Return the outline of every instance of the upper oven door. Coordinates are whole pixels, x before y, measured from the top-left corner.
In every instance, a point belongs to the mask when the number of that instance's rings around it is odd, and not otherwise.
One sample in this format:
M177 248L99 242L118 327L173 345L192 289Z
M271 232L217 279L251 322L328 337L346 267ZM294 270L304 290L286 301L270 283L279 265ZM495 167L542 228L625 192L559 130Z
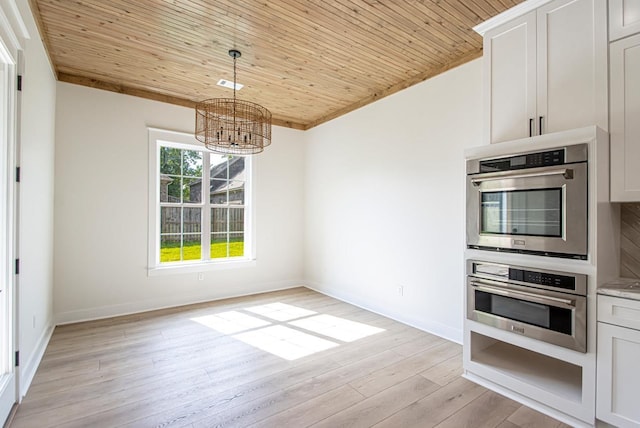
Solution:
M498 248L555 255L562 255L586 258L587 252L587 162L558 166L535 168L522 170L476 174L467 176L467 245L472 246Z

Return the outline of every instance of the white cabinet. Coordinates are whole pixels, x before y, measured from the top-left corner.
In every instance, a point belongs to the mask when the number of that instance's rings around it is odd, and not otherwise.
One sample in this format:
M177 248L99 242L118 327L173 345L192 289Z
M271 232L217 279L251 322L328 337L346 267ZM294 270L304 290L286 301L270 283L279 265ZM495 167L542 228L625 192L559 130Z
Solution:
M598 419L621 428L630 427L640 427L640 407L637 402L640 395L640 370L638 366L640 359L640 331L631 327L640 327L640 301L636 301L606 296L598 296L597 365L597 405L596 414Z
M492 143L593 125L608 130L607 99L607 62L606 3L599 0L554 0L531 12L488 30L484 35L484 67L485 103L485 138Z
M529 13L489 32L485 35L483 43L484 57L484 64L483 76L485 80L484 85L488 90L485 97L485 126L489 124L489 142L508 141L528 136L533 130L536 113L536 20L535 13Z
M619 427L640 427L640 407L637 402L640 391L640 371L638 367L638 360L640 356L640 331L598 322L598 377L597 418L601 420Z
M609 33L610 41L614 41L621 38L640 32L640 1L636 0L609 0Z
M610 103L611 115L610 140L611 148L611 200L616 202L631 201L640 201L640 169L639 165L640 157L640 34L610 43L610 75L611 97Z

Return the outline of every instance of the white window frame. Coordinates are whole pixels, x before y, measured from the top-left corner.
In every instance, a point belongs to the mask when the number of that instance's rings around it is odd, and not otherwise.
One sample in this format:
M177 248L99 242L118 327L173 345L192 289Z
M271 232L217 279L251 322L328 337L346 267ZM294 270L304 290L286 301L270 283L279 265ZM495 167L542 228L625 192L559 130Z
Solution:
M154 128L148 128L149 154L149 193L148 262L148 276L177 273L202 272L212 270L255 266L255 236L254 194L253 190L254 162L250 155L245 157L245 179L244 228L244 257L238 257L215 259L206 259L164 263L160 263L160 183L158 178L160 174L160 147L166 146L189 150L203 151L203 184L208 183L210 171L204 166L209 164L209 152L202 143L195 139L193 134L165 130ZM203 185L203 201L201 205L193 205L200 207L204 210L211 209L210 202L205 196ZM210 232L210 223L203 220L202 235Z

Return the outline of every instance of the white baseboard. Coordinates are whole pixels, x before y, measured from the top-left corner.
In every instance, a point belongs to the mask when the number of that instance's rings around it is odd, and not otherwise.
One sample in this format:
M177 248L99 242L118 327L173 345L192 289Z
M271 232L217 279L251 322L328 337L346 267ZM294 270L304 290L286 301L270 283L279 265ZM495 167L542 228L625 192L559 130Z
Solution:
M386 317L410 326L459 344L463 342L463 329L456 329L433 320L419 319L414 319L402 314L390 311L388 307L383 308L364 301L357 296L340 291L336 288L329 287L312 282L306 281L306 287L310 289L353 305Z
M43 331L39 339L33 352L25 365L20 367L20 400L25 396L35 375L53 333L54 329L54 324L49 323L48 327Z
M260 284L252 288L241 293L235 293L199 296L171 296L160 298L122 304L113 305L63 312L55 314L55 324L60 325L101 319L175 307L187 305L233 298L269 292L282 290L304 286L304 281L298 280L291 280Z

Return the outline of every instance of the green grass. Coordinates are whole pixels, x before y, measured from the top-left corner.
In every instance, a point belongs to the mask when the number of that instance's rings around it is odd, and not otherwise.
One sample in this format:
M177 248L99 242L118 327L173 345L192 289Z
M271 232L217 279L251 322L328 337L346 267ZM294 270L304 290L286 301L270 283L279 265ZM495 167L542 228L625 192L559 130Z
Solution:
M186 260L199 260L201 257L201 246L199 242L195 243L187 242L183 248L183 258L180 257L180 248L179 243L166 243L160 250L160 263ZM213 259L227 257L227 242L213 242L210 247L210 257ZM244 242L239 240L229 242L229 257L240 257L244 255Z

